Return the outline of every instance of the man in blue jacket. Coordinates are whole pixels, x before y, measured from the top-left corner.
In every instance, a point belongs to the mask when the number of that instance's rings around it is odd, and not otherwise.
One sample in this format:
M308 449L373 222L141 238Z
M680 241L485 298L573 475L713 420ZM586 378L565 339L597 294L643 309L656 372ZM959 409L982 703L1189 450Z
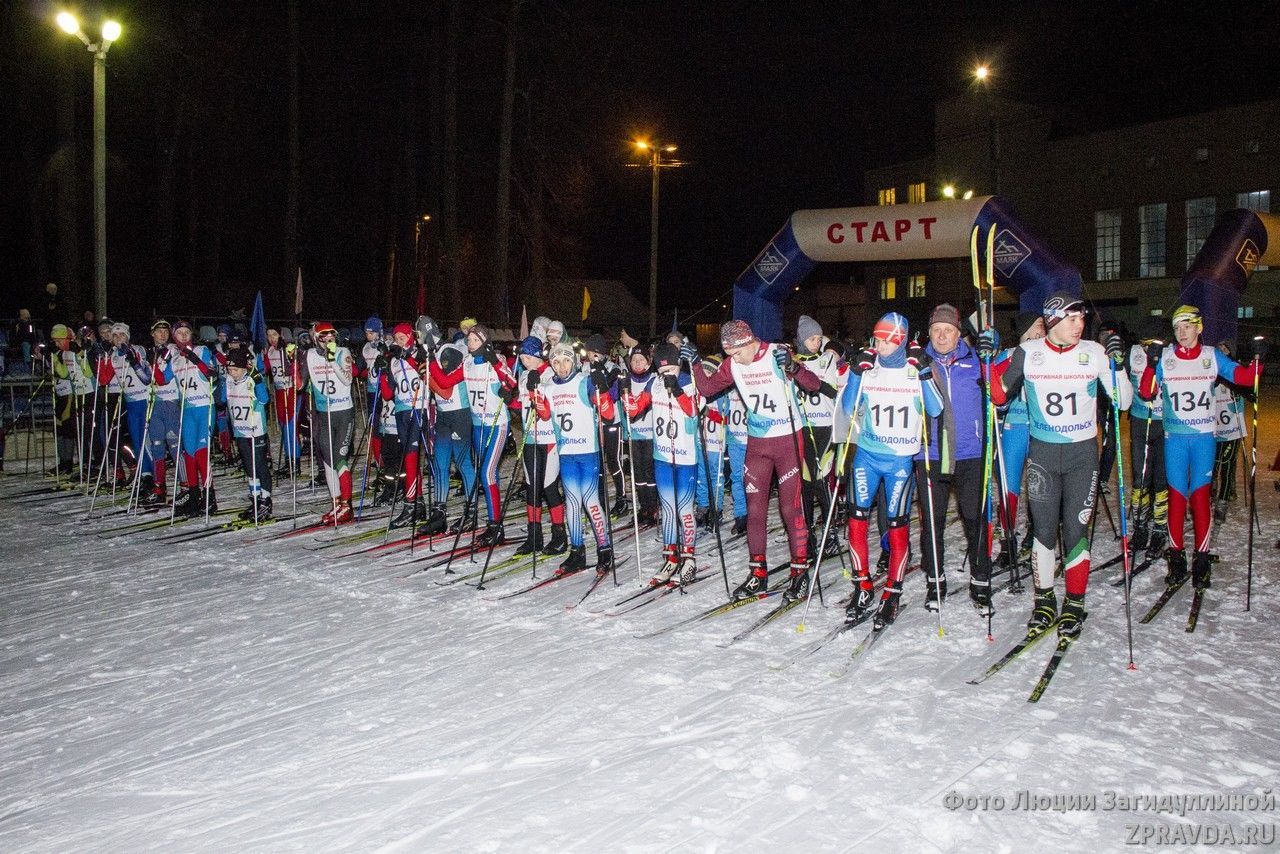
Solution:
M957 308L943 303L929 315L929 343L925 350L933 361L935 381L944 400L943 415L929 420L927 451L931 460L927 476L922 453L916 457L915 472L922 517L920 552L926 579L926 608L935 612L946 595L944 531L946 512L952 493L956 497L967 545L968 562L971 572L970 597L981 615L991 614L990 555L981 547L982 493L984 449L984 407L980 361L976 352L961 338L961 319Z

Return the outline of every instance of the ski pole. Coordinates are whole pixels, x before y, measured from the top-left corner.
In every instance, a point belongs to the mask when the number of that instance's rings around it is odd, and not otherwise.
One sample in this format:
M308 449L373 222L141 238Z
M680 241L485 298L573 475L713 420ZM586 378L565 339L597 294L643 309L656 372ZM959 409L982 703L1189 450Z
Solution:
M638 498L634 467L634 453L632 441L632 423L620 389L619 400L621 407L624 426L626 430L627 449L633 522L634 543L637 561L637 574L638 582L643 584L644 580L643 575L638 520ZM627 394L628 399L631 394Z
M1257 517L1256 492L1258 426L1260 363L1260 350L1266 347L1264 336L1255 336L1255 351L1253 359L1253 369L1252 428L1253 436L1250 453L1249 495L1251 520L1248 527L1246 590L1245 612L1250 611L1253 568L1254 521Z
M1131 562L1129 552L1124 476L1123 455L1119 440L1120 416L1119 396L1115 360L1108 357L1111 379L1112 429L1115 442L1118 495L1117 501L1120 517L1120 532L1124 573L1125 609L1129 658L1128 669L1135 670L1133 651L1133 638L1131 604Z
M516 490L516 474L518 470L527 490L528 486L522 462L522 458L526 445L522 440L518 447L512 473L506 493L503 499L500 511L500 519L505 519L508 506L511 496ZM486 589L484 585L484 580L494 552L499 544L495 543L488 548L477 587L477 591ZM535 446L535 461L537 451ZM537 548L533 551L536 555Z
M928 426L930 418L927 412L921 411L921 425L924 448L922 456L925 473L925 488L928 507L929 530L928 534L934 571L934 586L938 607L937 616L939 638L945 635L942 619L943 607L943 597L941 591L942 568L939 564L937 548L937 530L936 507L933 499L932 478L930 458L931 444ZM991 614L988 612L988 639L992 638L991 623ZM921 393L921 403L923 411L923 393Z
M795 414L798 409L791 386L794 379L783 375L783 386L787 399L787 409L795 450L797 454L796 467L802 478L806 467L806 463L802 447L803 438L799 429L796 425ZM811 590L816 587L820 603L825 605L821 585L820 565L815 561L812 574L809 580ZM782 503L781 491L779 491L779 503L780 511ZM781 344L774 346L786 348L789 352L789 347ZM806 540L809 532L806 524Z
M713 529L717 545L717 550L727 597L732 600L732 595L727 572L727 568L719 522L719 496L714 493L715 488L710 477L709 457L704 429L704 408L699 406L699 398L695 381L694 385L695 395L694 402L695 410L698 414L698 437L701 444L704 474L707 481L708 499L708 508L713 520ZM694 368L690 363L689 367L691 375Z
M612 518L609 512L608 476L604 448L604 438L603 421L600 411L600 393L598 388L595 392L595 408L593 412L598 443L597 454L600 469L598 485L609 547L612 551L613 543L613 533ZM619 586L617 579L617 558L613 560L612 573L615 586ZM598 532L594 520L592 520L593 534L597 535L597 561L599 561L599 549Z

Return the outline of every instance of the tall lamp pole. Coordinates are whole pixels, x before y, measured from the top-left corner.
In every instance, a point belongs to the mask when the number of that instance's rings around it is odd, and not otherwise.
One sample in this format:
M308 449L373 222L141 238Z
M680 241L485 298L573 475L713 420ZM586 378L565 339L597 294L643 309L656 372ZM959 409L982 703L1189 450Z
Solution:
M663 159L663 155L677 151L677 145L638 140L633 143L638 150L648 155L648 166L651 170L651 215L650 256L649 307L649 337L656 337L657 315L658 249L659 203L659 177L661 168L672 168L686 165L681 161L670 159ZM643 164L628 164L635 166Z
M976 82L983 90L988 110L988 129L989 157L991 169L992 193L999 196L1001 179L1000 170L1000 150L999 129L995 119L993 98L991 90L991 67L984 63L976 66L973 72L973 76Z
M414 257L413 267L416 291L416 314L419 316L425 313L425 284L423 276L420 251L419 247L422 228L431 220L430 214L423 214L415 220Z
M100 41L94 43L83 31L77 18L68 11L57 14L56 22L63 31L79 38L94 58L93 75L93 158L94 184L95 310L99 318L106 316L106 133L105 115L106 95L106 57L111 45L121 34L121 25L113 20L102 21Z

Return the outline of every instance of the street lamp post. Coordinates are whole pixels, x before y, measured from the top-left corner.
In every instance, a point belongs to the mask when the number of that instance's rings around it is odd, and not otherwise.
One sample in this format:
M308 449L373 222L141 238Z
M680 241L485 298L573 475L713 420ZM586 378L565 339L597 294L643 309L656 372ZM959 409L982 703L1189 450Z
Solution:
M430 214L423 214L415 220L414 261L413 266L416 290L416 312L420 317L425 311L425 285L421 268L421 259L419 245L422 228L431 220Z
M648 153L649 161L646 165L651 169L651 217L650 256L649 307L649 337L656 337L657 311L659 197L659 176L661 168L672 168L684 165L681 161L669 159L664 160L662 154L676 151L678 146L642 140L638 140L634 143L637 150Z
M106 94L106 57L112 43L120 37L121 25L112 19L102 22L100 40L95 43L83 31L77 18L69 12L63 10L56 18L57 24L64 32L78 37L94 57L93 76L93 155L94 189L95 303L96 314L100 318L106 316L106 134L105 114Z
M992 193L999 196L1001 179L1000 168L1000 148L999 129L995 119L993 98L991 90L991 68L985 63L977 66L972 73L977 85L982 87L988 111L988 128L989 158L991 173Z

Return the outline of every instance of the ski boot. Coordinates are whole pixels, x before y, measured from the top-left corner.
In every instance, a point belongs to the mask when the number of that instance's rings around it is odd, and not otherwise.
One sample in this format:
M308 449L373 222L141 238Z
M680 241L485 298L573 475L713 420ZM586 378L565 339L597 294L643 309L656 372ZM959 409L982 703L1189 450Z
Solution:
M992 616L994 612L992 601L990 581L980 581L971 579L969 587L969 598L980 616L985 617Z
M609 514L611 518L617 519L621 518L629 513L631 509L631 505L629 500L619 495L609 510Z
M144 507L158 507L162 506L166 503L167 497L166 492L162 484L157 483L151 490L140 495L139 504Z
M522 482L517 487L516 485L513 497L516 501L525 500L527 495L526 484Z
M417 532L418 536L435 536L445 533L447 529L447 520L444 503L433 503L425 520L419 527Z
M656 587L668 584L678 571L680 565L676 546L668 544L664 548L664 562L662 566L652 577L649 582L650 586Z
M252 522L256 518L257 504L256 500L251 497L249 505L237 515L237 519L243 521Z
M1149 524L1144 520L1139 522L1135 525L1133 535L1129 541L1135 556L1139 551L1144 551L1149 547L1151 536Z
M182 518L191 518L192 514L192 508L196 503L196 497L197 491L194 487L183 486L179 495L175 497L173 510L174 516Z
M809 561L792 561L790 565L790 578L788 586L783 593L783 601L790 602L808 597L810 586Z
M375 507L393 504L396 497L397 491L397 479L393 477L387 476L379 479L382 481L382 486L374 500L373 504Z
M881 602L873 621L873 627L876 631L880 631L894 622L899 611L901 589L900 585L886 585L882 595Z
M735 518L732 532L734 536L744 536L747 532L747 518L744 514L743 516L736 516Z
M750 573L745 581L734 590L732 595L734 600L740 600L754 597L764 592L768 585L768 569L766 559L762 556L753 556L749 562Z
M1214 503L1213 517L1216 522L1221 523L1226 520L1228 512L1228 505L1226 499L1220 499Z
M495 547L504 543L504 530L502 522L489 522L481 533L476 538L476 545L483 546Z
M555 576L562 576L578 572L586 568L585 550L585 546L574 546L569 549L568 557L560 565L555 572Z
M461 532L473 530L477 527L477 520L476 505L472 502L466 502L463 511L461 515L448 530L449 534L457 534Z
M1184 551L1171 546L1164 551L1168 569L1165 580L1166 587L1175 587L1185 582L1188 576L1188 570L1186 556Z
M614 568L614 560L613 549L610 547L600 547L597 551L597 562L595 570L598 577L602 577L611 572Z
M1034 541L1034 537L1032 531L1028 530L1024 536L1018 550L1018 563L1022 565L1029 564L1032 559L1032 549Z
M292 477L292 468L287 462L282 464L273 471L273 478L276 480L286 480Z
M942 602L947 598L947 583L945 577L933 578L925 578L925 588L926 592L924 606L926 610L935 613L941 609Z
M887 572L889 565L890 558L888 550L882 550L877 561L876 570L875 574L877 577Z
M1145 557L1154 561L1160 557L1164 552L1167 545L1167 532L1161 527L1153 531L1145 553Z
M874 598L874 589L870 577L868 576L855 581L853 595L846 609L846 620L850 622L859 621L865 616L872 606Z
M415 525L426 518L426 512L425 503L421 497L411 502L404 502L400 511L389 523L392 529Z
M695 559L692 555L686 555L681 560L679 566L679 584L682 589L690 585L696 580L697 572L697 565Z
M1197 590L1210 589L1211 566L1212 562L1210 552L1197 551L1193 552L1191 571L1193 587Z
M705 527L709 513L709 507L697 507L695 510L695 525L699 527Z
M1083 596L1073 596L1068 594L1065 599L1061 614L1057 621L1057 630L1059 638L1073 641L1077 639L1080 635L1086 615Z
M708 510L702 523L701 528L704 533L713 533L720 523L722 518L719 510L713 513Z
M266 521L272 517L273 509L272 499L269 497L260 497L258 500L258 513L257 520L260 522Z
M565 525L553 523L551 527L551 538L541 550L541 554L550 556L562 554L568 549L568 544Z
M1027 636L1037 637L1052 627L1058 618L1058 611L1055 591L1051 588L1042 590L1038 588L1035 593L1032 615L1027 624Z
M521 556L531 554L542 549L544 545L541 526L540 522L533 522L531 521L527 523L527 536L523 543L515 549L514 554Z
M334 504L332 508L321 517L321 524L325 526L336 526L352 522L354 517L351 507L347 501L339 499Z

